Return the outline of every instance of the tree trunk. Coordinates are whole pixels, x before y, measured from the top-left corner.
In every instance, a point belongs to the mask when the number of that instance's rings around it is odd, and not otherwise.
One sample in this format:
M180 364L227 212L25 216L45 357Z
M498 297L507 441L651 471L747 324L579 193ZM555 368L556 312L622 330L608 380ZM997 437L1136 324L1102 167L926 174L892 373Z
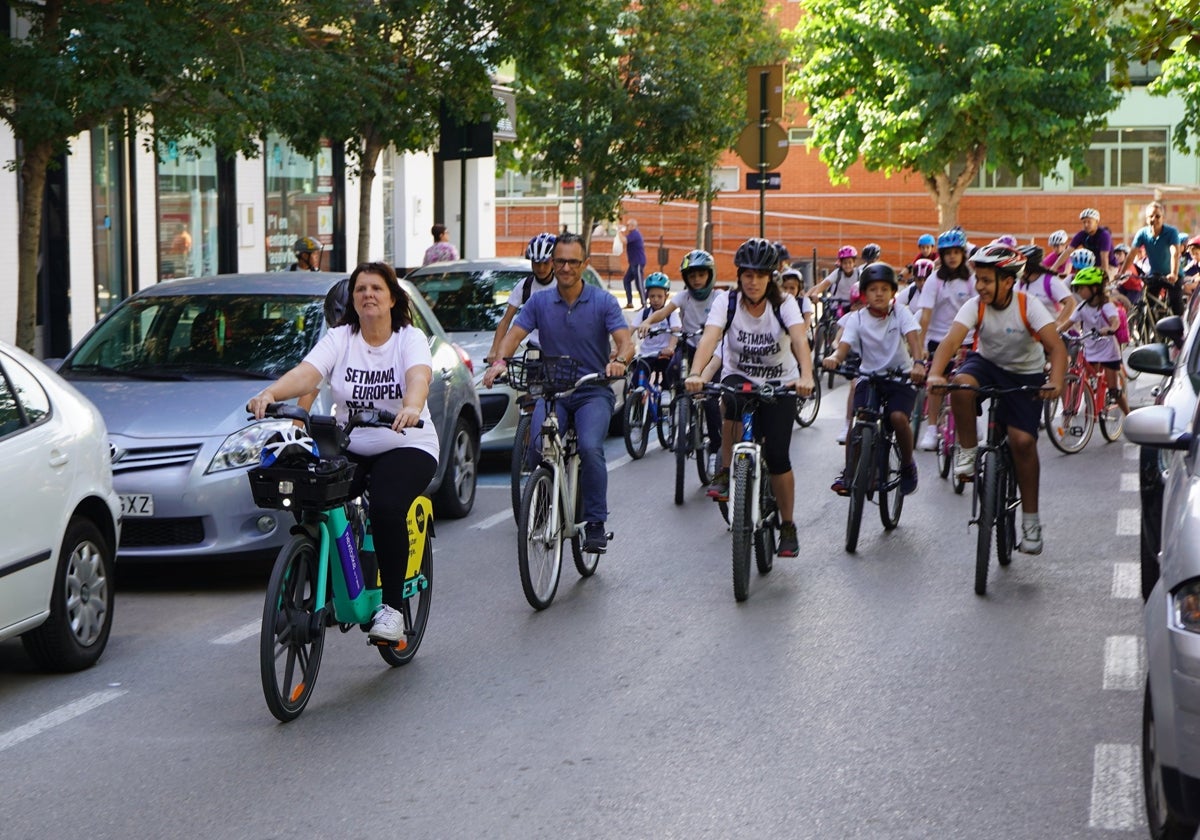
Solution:
M27 148L19 166L23 190L18 235L18 297L16 335L16 345L27 352L35 353L38 274L38 258L41 247L42 222L47 169L52 158L53 146L48 141Z
M986 146L978 145L967 154L966 163L963 170L953 179L948 171L940 171L923 174L923 180L938 209L939 230L946 230L957 225L958 208L964 193L974 181L986 156Z
M579 198L582 229L580 233L584 240L586 254L592 254L591 245L592 232L595 226L595 218L588 208L587 195L590 183L590 179L586 171L580 178Z
M357 250L357 263L371 262L371 233L370 229L373 185L376 175L376 167L384 147L374 132L365 137L360 165L359 228Z

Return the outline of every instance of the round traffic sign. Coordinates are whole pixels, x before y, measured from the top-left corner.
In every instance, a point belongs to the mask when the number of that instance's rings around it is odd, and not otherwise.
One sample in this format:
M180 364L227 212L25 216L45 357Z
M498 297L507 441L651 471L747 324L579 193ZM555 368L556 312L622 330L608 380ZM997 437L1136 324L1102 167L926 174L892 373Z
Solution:
M741 158L751 169L758 169L763 166L768 169L774 169L781 165L786 158L789 149L788 134L776 121L769 121L766 126L765 160L760 160L760 129L758 124L750 124L741 132L734 149Z

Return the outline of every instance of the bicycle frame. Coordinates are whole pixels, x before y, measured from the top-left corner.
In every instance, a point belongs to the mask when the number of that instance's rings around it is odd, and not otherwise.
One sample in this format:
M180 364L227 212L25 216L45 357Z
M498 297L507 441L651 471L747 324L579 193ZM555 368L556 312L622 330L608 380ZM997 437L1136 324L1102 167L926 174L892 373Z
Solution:
M540 464L548 467L553 475L553 501L550 513L550 521L563 524L563 539L569 539L581 531L574 512L568 517L563 516L563 511L569 508L578 495L580 463L574 445L574 431L569 429L566 436L561 436L553 399L547 401L547 413L542 428L542 447Z

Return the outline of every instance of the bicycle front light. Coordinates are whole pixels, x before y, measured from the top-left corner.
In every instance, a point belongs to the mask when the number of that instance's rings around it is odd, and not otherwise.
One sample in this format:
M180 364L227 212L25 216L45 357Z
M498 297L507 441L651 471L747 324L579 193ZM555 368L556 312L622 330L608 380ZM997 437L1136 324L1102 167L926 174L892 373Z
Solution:
M1181 629L1200 634L1200 579L1195 579L1186 583L1176 591L1173 598L1174 604L1174 615L1176 626Z
M246 427L228 436L219 448L206 470L206 474L258 465L263 445L273 434L287 429L291 424L291 420L267 420Z

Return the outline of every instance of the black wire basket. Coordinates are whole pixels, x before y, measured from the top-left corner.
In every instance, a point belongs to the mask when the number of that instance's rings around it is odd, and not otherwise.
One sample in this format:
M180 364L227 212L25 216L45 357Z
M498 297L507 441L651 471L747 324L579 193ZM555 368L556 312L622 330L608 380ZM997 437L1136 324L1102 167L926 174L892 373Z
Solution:
M255 504L260 508L314 512L319 512L335 508L350 500L350 490L355 472L355 464L342 458L329 461L315 462L306 468L272 466L250 470L248 475Z
M569 356L542 356L537 358L515 357L507 360L508 381L515 390L535 393L560 392L572 388L580 377L580 365Z

